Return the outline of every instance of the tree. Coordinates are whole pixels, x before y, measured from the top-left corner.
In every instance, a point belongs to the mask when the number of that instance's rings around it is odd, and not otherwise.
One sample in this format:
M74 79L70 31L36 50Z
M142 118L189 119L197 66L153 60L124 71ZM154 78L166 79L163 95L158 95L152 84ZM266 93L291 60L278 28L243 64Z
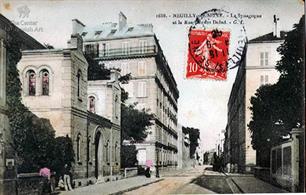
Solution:
M99 62L93 59L94 58L90 55L85 55L85 57L88 63L88 80L106 80L110 79L110 69L107 69L104 64L99 64Z
M190 127L182 127L182 132L183 130L184 134L189 134L190 144L190 158L194 158L195 153L196 149L199 145L198 140L200 137L200 133L199 129L194 128Z
M121 148L121 167L134 167L137 163L137 151L135 145L123 145Z
M277 50L282 55L281 60L277 62L276 68L280 73L280 77L277 83L273 85L269 85L261 86L251 98L251 105L250 109L252 113L252 117L248 126L251 132L252 142L252 146L257 152L257 164L261 166L269 166L270 148L282 141L282 136L288 135L292 128L299 127L304 124L304 76L304 39L304 15L300 20L299 24L295 24L292 31L288 32L284 42Z
M58 177L63 173L63 169L66 163L70 168L72 166L72 162L76 161L75 160L74 158L75 154L74 153L72 140L68 136L64 137L63 136L55 138L55 142L54 153L56 154L56 158L52 161L52 165L53 169Z
M146 131L148 127L152 125L151 119L152 120L154 119L153 114L148 114L144 109L140 111L140 110L135 109L135 104L129 105L125 105L123 104L121 108L121 121L122 135L121 135L123 139L131 139L131 138L137 142L142 141L147 137L148 132Z
M277 50L282 56L280 61L278 61L276 68L281 74L277 86L281 94L279 102L285 108L281 110L280 116L282 120L285 127L288 128L298 127L304 124L304 86L305 82L304 77L304 58L305 50L304 46L305 16L303 15L298 24L295 24L292 30L288 33L284 42Z

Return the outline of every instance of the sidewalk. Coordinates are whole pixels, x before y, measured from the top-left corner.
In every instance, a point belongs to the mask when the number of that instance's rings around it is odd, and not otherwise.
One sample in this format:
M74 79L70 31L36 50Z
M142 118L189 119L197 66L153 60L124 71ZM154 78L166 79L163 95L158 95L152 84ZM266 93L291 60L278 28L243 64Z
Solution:
M254 177L255 176L247 175L242 175L238 176L230 176L233 182L236 184L240 191L241 191L244 193L288 193L288 191L281 189L270 184Z
M150 178L146 178L145 176L135 176L137 177L133 177L111 182L95 184L89 186L77 188L72 191L64 191L59 194L64 195L81 195L86 194L95 195L119 194L128 191L157 182L161 181L163 179L154 177Z

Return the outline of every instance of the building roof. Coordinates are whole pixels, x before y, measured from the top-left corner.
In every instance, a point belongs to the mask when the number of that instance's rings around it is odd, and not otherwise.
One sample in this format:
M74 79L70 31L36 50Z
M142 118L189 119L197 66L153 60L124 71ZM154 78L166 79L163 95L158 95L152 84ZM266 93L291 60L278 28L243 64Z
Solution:
M22 43L21 46L22 49L42 49L46 48L46 47L35 39L19 28L8 19L4 16L1 13L0 16L0 30L5 30L8 36L12 36L12 39L15 39L21 42Z
M287 34L288 33L284 31L280 31L280 37L277 37L273 35L273 32L271 32L269 33L258 37L250 40L249 43L256 43L269 42L279 40L284 40Z
M126 26L119 30L118 25L118 23L115 23L110 22L106 23L103 23L97 26L93 27L87 27L85 26L83 30L79 33L82 37L85 42L88 41L93 41L109 39L122 38L134 37L145 36L152 36L154 35L153 30L153 25L151 24L138 24L134 26Z

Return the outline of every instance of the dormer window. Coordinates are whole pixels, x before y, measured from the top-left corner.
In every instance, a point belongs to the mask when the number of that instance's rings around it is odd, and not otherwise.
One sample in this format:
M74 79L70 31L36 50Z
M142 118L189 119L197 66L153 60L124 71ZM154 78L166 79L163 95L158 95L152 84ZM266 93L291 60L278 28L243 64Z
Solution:
M82 32L81 36L84 37L87 35L87 32Z
M97 36L101 34L103 32L101 31L96 31L95 34Z

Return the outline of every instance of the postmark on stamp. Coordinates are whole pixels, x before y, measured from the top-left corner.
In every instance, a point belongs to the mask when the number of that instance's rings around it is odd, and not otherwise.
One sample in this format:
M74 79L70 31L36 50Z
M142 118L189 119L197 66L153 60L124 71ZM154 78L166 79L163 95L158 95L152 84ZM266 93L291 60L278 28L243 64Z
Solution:
M220 9L213 9L202 13L202 14L197 17L193 25L189 28L188 41L188 52L186 70L186 78L212 79L219 80L227 80L227 71L240 65L244 56L246 49L246 45L247 39L245 30L242 19L237 17L236 15Z

